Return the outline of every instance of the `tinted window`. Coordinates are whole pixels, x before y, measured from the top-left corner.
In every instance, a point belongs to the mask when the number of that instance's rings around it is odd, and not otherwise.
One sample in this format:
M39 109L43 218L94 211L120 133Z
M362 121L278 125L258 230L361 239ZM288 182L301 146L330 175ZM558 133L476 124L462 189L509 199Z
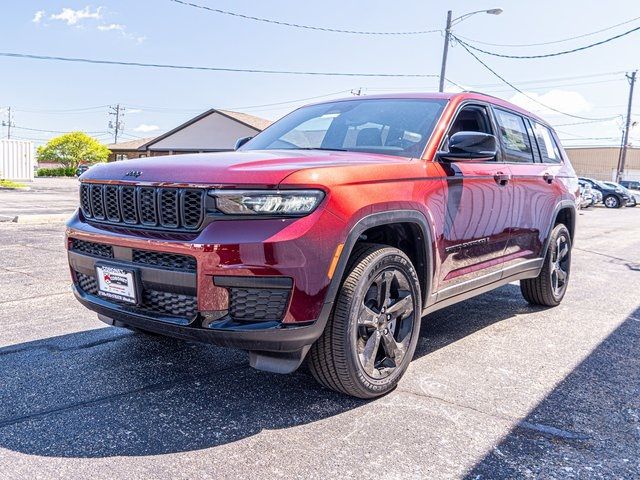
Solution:
M300 108L272 125L242 147L241 150L263 150L284 149L288 150L313 149L356 151L411 157L417 157L421 155L446 103L444 100L426 99L359 99L319 104Z
M495 112L500 131L500 138L503 148L506 162L533 162L533 154L530 141L523 117L497 108Z
M534 132L541 155L544 163L561 163L561 155L558 147L554 140L550 130L546 127L536 122L532 121Z

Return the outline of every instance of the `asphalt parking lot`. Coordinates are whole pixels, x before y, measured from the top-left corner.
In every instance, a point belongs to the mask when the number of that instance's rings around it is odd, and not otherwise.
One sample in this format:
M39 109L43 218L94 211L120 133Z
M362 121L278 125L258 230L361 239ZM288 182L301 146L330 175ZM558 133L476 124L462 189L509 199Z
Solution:
M78 200L78 180L74 178L37 178L26 185L31 189L28 193L0 189L0 217L13 217L17 215L42 215L70 213L76 208Z
M45 478L394 478L638 478L640 469L640 208L610 211L600 207L580 214L570 289L562 306L548 310L528 307L513 284L425 317L415 359L395 392L373 402L350 399L318 387L305 369L287 377L252 371L243 352L140 334L105 326L72 299L63 244L63 225L0 224L0 479Z

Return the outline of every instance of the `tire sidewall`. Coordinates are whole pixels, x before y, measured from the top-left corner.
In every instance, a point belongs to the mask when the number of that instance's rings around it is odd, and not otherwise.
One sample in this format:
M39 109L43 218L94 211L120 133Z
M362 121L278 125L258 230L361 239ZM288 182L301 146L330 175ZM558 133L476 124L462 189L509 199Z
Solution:
M375 396L385 393L395 386L406 370L414 354L419 336L422 309L419 282L416 272L410 260L404 253L397 249L389 247L381 249L376 259L367 266L359 279L348 309L348 320L344 334L346 353L351 368L349 368L355 384L359 385ZM397 268L403 272L408 278L414 302L414 309L413 328L408 348L402 363L398 368L387 377L380 379L371 378L365 373L360 362L356 346L359 307L366 293L370 283L381 271L390 267Z
M550 292L554 300L559 304L566 293L571 276L572 244L571 236L565 225L557 225L553 230L550 240L549 251L546 261L549 278ZM568 247L569 247L567 269L567 279L561 292L558 296L553 290L551 276L551 265L552 259L557 250L557 241L560 236L565 236Z

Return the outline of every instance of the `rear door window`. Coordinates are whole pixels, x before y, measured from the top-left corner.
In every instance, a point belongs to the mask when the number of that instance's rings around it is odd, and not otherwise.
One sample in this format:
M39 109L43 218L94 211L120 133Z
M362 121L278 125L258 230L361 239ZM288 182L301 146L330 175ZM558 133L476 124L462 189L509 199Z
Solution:
M546 127L534 121L532 121L535 136L539 148L543 163L560 163L562 158L558 147L554 139L550 130Z
M500 139L503 149L505 161L510 162L533 162L534 158L531 143L523 117L519 115L503 110L495 108L495 113L500 132Z

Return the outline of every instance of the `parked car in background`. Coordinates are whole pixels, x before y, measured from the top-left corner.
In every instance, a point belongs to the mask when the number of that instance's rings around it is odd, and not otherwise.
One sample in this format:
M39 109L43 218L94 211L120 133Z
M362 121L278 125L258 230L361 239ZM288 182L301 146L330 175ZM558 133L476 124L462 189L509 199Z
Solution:
M635 193L618 183L609 181L602 182L613 188L617 188L621 189L628 195L630 199L626 206L629 207L635 207L640 201L640 192Z
M603 197L602 203L608 208L619 208L626 205L630 200L629 196L622 188L618 187L615 188L607 185L600 181L585 177L579 177L579 180L590 184L593 189L599 191Z
M149 158L97 165L81 176L79 208L67 224L67 249L75 297L105 323L248 350L251 367L278 373L291 373L307 359L312 375L325 387L361 398L375 398L394 389L415 353L422 316L519 279L522 296L532 305L558 306L569 285L579 187L576 174L552 127L542 119L504 100L474 92L366 96L325 102L298 108L252 138L239 139L237 151Z
M600 192L592 188L591 184L582 180L577 180L580 187L580 193L582 198L588 199L589 203L583 208L587 208L601 202L602 197Z
M632 193L637 196L640 195L640 181L636 180L621 180L620 182L621 186L625 187L626 188Z
M91 165L86 164L82 164L77 167L75 174L78 177L88 170L91 166Z
M594 200L593 191L589 185L582 182L580 185L580 209L586 209L594 204Z

